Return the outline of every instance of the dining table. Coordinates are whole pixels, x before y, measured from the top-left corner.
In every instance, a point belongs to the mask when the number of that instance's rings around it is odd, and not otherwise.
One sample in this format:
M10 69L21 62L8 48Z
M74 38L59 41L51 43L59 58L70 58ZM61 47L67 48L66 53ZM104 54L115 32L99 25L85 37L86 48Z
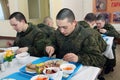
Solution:
M85 66L83 65L80 67L79 68L74 75L71 75L73 76L69 79L66 80L96 80L97 77L101 71L101 69L97 67L89 66ZM16 58L15 57L12 61L12 65L11 66L7 66L7 62L4 62L5 70L4 71L0 71L0 80L10 80L5 78L9 76L10 77L12 75L14 75L14 79L9 79L12 80L22 80L19 78L20 79L16 78L19 77L14 74L20 73L20 74L23 72L20 72L20 69L26 65L27 64L28 64L28 63L21 64L20 64ZM41 58L37 57L30 56L29 61L28 59L29 64L30 62L36 61L35 60L39 59L43 60ZM62 80L57 78L56 78L55 80ZM29 80L31 79L26 79Z

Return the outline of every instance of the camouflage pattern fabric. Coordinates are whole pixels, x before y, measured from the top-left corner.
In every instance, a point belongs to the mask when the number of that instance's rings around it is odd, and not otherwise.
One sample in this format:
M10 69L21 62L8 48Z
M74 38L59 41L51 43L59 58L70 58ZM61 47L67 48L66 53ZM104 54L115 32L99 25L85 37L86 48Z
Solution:
M99 32L91 28L90 27L88 23L84 21L80 21L77 23L81 25L85 28L88 29L89 32L92 33L95 39L97 44L98 44L99 48L101 50L101 54L102 53L106 50L107 44L104 40Z
M106 29L107 31L105 34L105 35L114 37L115 38L120 38L120 35L112 25L107 23L107 24L104 25L103 29ZM97 30L97 27L94 28Z
M29 26L25 32L23 32L17 33L16 40L14 41L14 45L12 46L19 46L20 48L23 47L28 47L28 52L29 52L31 56L35 56L38 57L45 56L44 52L46 52L44 50L46 45L48 42L46 40L46 35L38 28L34 25L30 23L28 23Z
M65 36L61 34L59 30L56 31L54 37L55 38L53 42L54 44L55 49L56 47L56 57L60 58L64 58L62 57L67 53L75 53L77 56L78 54L79 60L78 62L82 63L84 65L92 66L103 67L106 60L103 55L102 55L98 45L96 42L96 41L92 33L91 33L86 29L85 29L78 24L75 29L69 36Z
M52 35L53 36L55 32L55 29L54 28L49 26L42 23L40 24L38 24L37 27L42 30L45 34L47 38L47 39L52 40L53 39Z

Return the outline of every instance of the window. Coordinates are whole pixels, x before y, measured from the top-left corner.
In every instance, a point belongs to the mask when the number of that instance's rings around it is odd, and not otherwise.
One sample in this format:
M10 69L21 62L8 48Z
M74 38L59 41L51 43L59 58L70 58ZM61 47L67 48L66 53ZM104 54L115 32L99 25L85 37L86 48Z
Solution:
M4 16L1 4L0 2L0 19L4 19Z
M8 18L10 15L8 3L8 0L0 0L0 19L4 20L2 19L8 19Z

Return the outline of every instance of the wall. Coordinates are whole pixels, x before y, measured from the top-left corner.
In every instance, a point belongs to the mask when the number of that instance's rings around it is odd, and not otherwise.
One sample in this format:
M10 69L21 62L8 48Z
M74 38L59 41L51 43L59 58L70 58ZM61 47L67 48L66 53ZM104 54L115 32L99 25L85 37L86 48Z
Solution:
M12 37L16 36L16 31L14 31L12 27L10 25L8 20L3 21L5 20L0 20L0 36L14 36Z
M63 8L67 8L71 9L74 13L76 18L76 20L81 20L83 16L83 8L82 10L83 6L83 0L62 0L62 6ZM74 4L76 5L73 5Z
M56 0L58 1L54 0L50 0L50 12L51 16L53 19L55 23L54 24L54 25L57 29L56 22L56 18L55 20L57 13L58 13L60 9L64 8L68 8L72 10L73 10L74 13L77 21L82 20L83 20L84 16L89 12L92 12L92 0ZM89 3L89 8L88 6Z
M82 12L83 14L83 8L82 10L83 6L83 0L50 0L50 15L53 19L54 23L54 27L57 28L56 23L56 16L59 11L63 8L68 8L72 10L73 10L73 11L75 14L76 20L80 20L84 17L83 16ZM74 4L76 5L71 5ZM79 17L78 18L78 16L79 16Z
M54 22L54 27L57 28L56 23L56 16L59 10L62 9L61 3L62 5L62 0L50 0L50 15Z

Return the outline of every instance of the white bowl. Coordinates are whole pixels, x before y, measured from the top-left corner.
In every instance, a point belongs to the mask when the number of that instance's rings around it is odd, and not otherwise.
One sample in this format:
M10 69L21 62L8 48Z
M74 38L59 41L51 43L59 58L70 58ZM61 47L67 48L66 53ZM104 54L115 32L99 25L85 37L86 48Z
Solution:
M15 47L10 47L5 50L13 50L11 51L15 52L20 48L17 46L13 46Z
M42 75L37 75L32 77L30 80L39 80L36 78L40 78L40 80L49 80L49 77L45 75L44 75L40 74Z
M59 71L60 73L60 68L58 67L47 67L49 68L45 68L43 71L44 74L48 76L48 77L54 79L57 75L58 77ZM50 70L50 71L49 72L49 70ZM48 72L47 73L47 71L48 71Z
M62 73L69 74L70 74L75 70L76 66L75 65L70 63L68 63L60 65L60 69L64 72Z
M22 52L22 53L16 55L16 59L18 60L18 63L22 64L26 64L30 61L28 61L30 56L30 54L26 52Z

